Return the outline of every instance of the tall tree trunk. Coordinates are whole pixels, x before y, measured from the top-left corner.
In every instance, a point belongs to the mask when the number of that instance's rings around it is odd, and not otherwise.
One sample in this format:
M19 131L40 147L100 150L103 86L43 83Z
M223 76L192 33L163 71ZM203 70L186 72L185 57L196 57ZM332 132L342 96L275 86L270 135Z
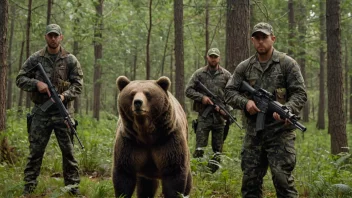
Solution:
M47 25L51 24L50 23L51 15L52 4L52 0L48 0L47 3Z
M307 83L308 83L307 79L306 70L306 30L307 32L306 23L306 18L307 16L305 6L306 1L305 0L301 0L299 1L298 10L298 28L300 45L298 57L298 62L301 68L302 74L305 81L307 87L308 87ZM309 98L308 100L303 108L303 121L305 122L309 122Z
M14 32L14 26L16 15L16 6L12 6L10 7L11 13L11 17L10 36L9 40L8 57L8 69L7 88L7 101L6 106L7 104L7 109L11 109L12 107L12 101L13 79L11 78L12 74L12 63L14 62L12 59L12 44Z
M174 0L174 16L175 44L175 63L176 67L175 78L175 96L185 110L185 106L184 85L184 55L183 34L183 0Z
M23 62L23 58L24 50L25 41L23 40L21 43L21 50L19 60L19 69L20 71ZM22 111L23 99L24 92L21 88L19 91L18 106L19 111Z
M204 58L205 62L205 65L207 65L207 51L208 51L210 47L209 44L209 6L210 0L206 0L205 11L205 54Z
M349 98L349 123L352 124L352 76L350 76L349 79L350 84L349 88L349 92L350 94L348 98ZM352 50L350 50L351 51L352 53Z
M340 0L327 0L326 3L327 10L326 11L326 29L327 43L328 77L327 81L328 89L328 115L329 121L328 130L331 136L331 153L336 155L342 152L349 152L348 146L346 130L346 123L343 105L343 82L341 52L341 43L340 10Z
M13 163L13 155L11 147L9 145L7 137L3 133L5 132L6 126L6 90L7 68L7 42L6 37L7 39L8 17L8 7L9 5L8 0L0 0L0 6L1 4L0 11L0 162L6 161L12 163Z
M138 55L138 49L136 44L134 52L133 65L133 71L132 80L135 80L136 78L137 65Z
M295 28L294 11L294 4L293 0L288 0L288 29L289 33L288 40L288 55L294 57L294 53L293 49L295 48L294 44L295 44L294 40L295 36Z
M152 0L149 0L149 27L147 28L148 32L147 42L146 49L146 79L149 80L150 78L150 69L151 71L150 64L150 54L149 50L151 36L152 24Z
M29 0L28 3L28 9L27 20L26 37L26 59L28 59L30 55L30 36L31 22L32 4L32 0ZM29 92L26 92L26 107L27 109L30 108L31 105L30 94Z
M326 36L325 31L323 31L326 27L325 9L326 3L322 0L321 0L319 5L320 7L320 16L319 14L320 20L320 39L321 43L319 49L320 62L319 83L319 103L318 112L317 129L325 129L325 65L326 63L325 58L326 54L324 45L326 40Z
M80 19L81 18L77 17L72 21L74 21L73 26L73 30L74 34L73 39L74 39L73 44L73 54L77 57L79 53L79 44L78 39L79 35L78 30L79 32L78 28L80 24ZM74 108L75 114L77 114L81 113L80 107L81 103L80 96L79 96L74 99ZM74 11L75 15L77 14L79 9L80 9L82 4L81 5L80 1L76 0L75 3L75 9ZM47 0L50 1L52 0Z
M348 66L349 66L348 63L348 43L346 39L345 44L345 72L344 70L345 77L344 75L345 83L344 82L345 87L344 88L346 96L345 99L345 104L344 102L345 108L345 116L347 120L348 110L348 91L349 93L348 84L349 69Z
M96 22L94 30L94 54L95 58L94 69L94 80L93 78L94 86L94 92L93 113L93 118L96 118L98 121L100 117L100 112L101 82L101 75L102 71L101 62L103 51L102 53L103 47L101 43L103 26L103 1L105 0L99 0L99 2L96 6Z
M171 83L171 88L170 92L174 94L175 94L174 91L175 84L174 81L174 76L173 78L174 68L173 59L174 57L173 48L171 45L172 52L171 50L170 61L170 80L172 84Z
M250 45L249 46L250 36L250 11L249 0L237 0L235 1L231 0L227 0L227 11L226 34L226 68L232 73L240 62L244 60L249 57Z
M168 31L166 37L164 48L162 61L161 64L161 76L164 76L164 70L165 64L166 54L168 46L169 37L172 25L172 21L171 20L168 28Z

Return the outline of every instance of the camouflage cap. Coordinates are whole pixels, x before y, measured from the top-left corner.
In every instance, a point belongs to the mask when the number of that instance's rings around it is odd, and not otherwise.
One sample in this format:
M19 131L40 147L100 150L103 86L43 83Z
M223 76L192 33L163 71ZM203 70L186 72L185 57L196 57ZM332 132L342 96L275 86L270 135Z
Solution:
M59 25L55 24L49 24L48 26L47 24L46 30L46 34L52 33L52 32L57 34L60 35L62 34L61 27Z
M220 56L220 52L218 48L212 48L208 50L207 54L208 56L213 55Z
M273 30L272 26L270 24L262 22L259 23L254 26L251 36L252 35L253 37L253 34L257 32L261 32L267 35L270 35L274 33Z

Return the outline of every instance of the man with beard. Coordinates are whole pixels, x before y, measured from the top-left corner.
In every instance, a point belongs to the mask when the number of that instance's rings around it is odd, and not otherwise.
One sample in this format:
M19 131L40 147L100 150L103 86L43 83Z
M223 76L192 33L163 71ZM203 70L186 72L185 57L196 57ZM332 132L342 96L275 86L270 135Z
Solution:
M210 131L212 132L212 149L214 153L211 161L209 161L208 166L213 173L219 168L220 156L223 147L224 137L224 128L227 121L223 118L226 115L218 106L214 107L212 111L206 115L203 114L206 108L214 105L210 98L197 88L195 81L199 81L216 96L223 100L224 98L224 89L231 75L231 73L219 65L220 59L220 51L216 48L211 48L207 53L207 65L197 70L192 74L191 78L186 87L186 96L194 101L193 106L193 110L199 113L198 114L196 131L196 148L193 154L193 158L201 158L204 154L204 150L208 143L208 139Z
M266 112L264 130L256 131L256 125L257 113L261 111L256 105L252 98L245 93L240 92L240 88L242 81L248 82L251 86L258 87L266 90L274 95L277 101L285 105L295 114L299 114L307 99L304 81L299 66L295 60L285 54L278 51L273 47L276 38L274 35L272 26L270 24L261 22L254 26L251 39L257 53L241 63L237 66L226 87L226 101L234 108L244 110L245 114L246 131L241 154L241 166L243 174L242 183L242 197L263 197L263 178L270 166L272 178L276 191L277 197L288 198L298 197L298 193L294 185L294 179L292 175L296 162L296 153L294 145L296 135L294 131L295 127L284 120L275 112Z
M48 77L56 89L63 103L72 117L74 111L73 106L73 100L81 93L83 84L83 74L81 66L76 57L65 50L61 45L63 38L62 32L60 26L56 24L51 24L46 27L45 38L47 45L42 49L31 55L25 62L20 70L16 80L17 86L23 90L31 93L31 99L34 105L28 124L29 155L27 164L24 173L24 180L25 184L23 194L26 196L32 193L37 185L37 178L39 175L44 153L53 130L62 153L63 173L64 183L71 194L75 195L79 194L78 185L80 182L78 164L74 157L73 136L70 130L67 126L56 105L51 103L49 88L36 64L41 63Z

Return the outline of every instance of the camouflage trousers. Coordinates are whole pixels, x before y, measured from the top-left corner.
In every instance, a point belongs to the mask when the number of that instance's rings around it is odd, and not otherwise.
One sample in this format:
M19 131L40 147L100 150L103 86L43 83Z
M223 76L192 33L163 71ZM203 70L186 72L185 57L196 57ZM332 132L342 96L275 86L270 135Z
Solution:
M197 158L202 157L204 153L203 148L207 146L210 132L211 130L211 143L213 152L217 154L222 152L223 144L223 139L225 123L214 123L213 119L212 117L208 118L206 118L198 117L198 123L196 133L196 149L193 155L193 157Z
M284 131L273 134L273 131L265 131L260 132L255 136L253 136L246 134L241 154L241 167L243 172L242 185L242 197L249 198L254 198L263 197L263 191L262 187L263 183L263 179L269 167L270 167L272 178L276 191L277 197L288 198L293 198L298 197L298 193L294 185L294 178L292 175L292 171L294 170L296 162L296 153L294 145L296 135L294 131Z
M30 128L28 136L29 144L29 152L28 161L24 171L24 176L25 186L33 188L37 185L37 177L39 176L45 149L49 141L52 131L54 131L57 140L62 153L63 170L63 174L64 180L65 185L70 185L79 184L80 180L78 171L79 171L77 162L74 157L74 150L73 145L71 141L73 137L72 136L63 119L59 114L52 115L44 114L34 114Z

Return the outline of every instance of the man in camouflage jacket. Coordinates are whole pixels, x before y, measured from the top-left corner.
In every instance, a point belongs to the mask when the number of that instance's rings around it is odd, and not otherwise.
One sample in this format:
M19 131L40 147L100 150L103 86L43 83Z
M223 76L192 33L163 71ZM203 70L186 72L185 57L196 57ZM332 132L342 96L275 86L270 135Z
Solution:
M60 44L63 38L62 32L60 26L56 24L51 24L46 27L45 39L47 43L45 48L32 54L25 62L20 70L16 80L17 86L23 90L31 93L31 101L35 104L32 110L32 120L28 131L29 147L30 153L28 158L28 162L24 171L24 176L25 186L23 195L31 194L37 185L37 178L39 175L44 153L51 134L53 129L61 150L63 159L63 175L65 185L73 185L70 191L73 194L79 194L78 185L80 181L77 162L74 157L73 136L64 121L64 120L55 104L43 108L43 104L50 99L50 93L47 85L44 81L44 79L36 65L41 63L48 77L59 93L61 99L68 109L70 115L74 113L73 106L73 101L81 92L83 84L83 74L81 66L76 57L63 49Z
M286 105L294 114L298 114L301 109L304 105L307 99L304 82L299 66L295 60L283 53L277 51L273 47L276 38L273 33L273 29L271 25L261 22L254 26L252 34L252 42L257 52L255 55L242 62L237 66L226 87L226 100L232 107L246 111L246 133L241 154L241 167L243 172L242 185L242 197L263 197L263 192L262 188L263 180L269 166L271 171L274 185L276 189L277 197L287 198L298 197L298 193L294 185L294 179L292 175L296 162L296 153L294 145L296 135L293 126L285 123L275 111L266 115L265 129L256 133L256 115L260 111L252 99L239 92L240 86L242 81L246 81L253 86L258 86L274 94L278 102Z
M213 104L210 98L197 89L195 82L197 80L201 82L206 87L215 95L224 100L224 89L231 75L227 70L219 65L220 57L220 51L216 48L211 48L207 54L208 65L205 66L197 70L192 74L191 78L186 87L186 96L194 101L193 106L194 111L198 112L196 135L196 149L192 157L198 158L203 157L204 149L207 145L210 131L212 131L212 149L214 153L213 159L220 163L219 155L222 151L224 139L224 129L226 122L223 116L224 112L217 107L207 115L203 116L202 115L206 107ZM209 166L212 172L215 172L219 166L210 161Z

